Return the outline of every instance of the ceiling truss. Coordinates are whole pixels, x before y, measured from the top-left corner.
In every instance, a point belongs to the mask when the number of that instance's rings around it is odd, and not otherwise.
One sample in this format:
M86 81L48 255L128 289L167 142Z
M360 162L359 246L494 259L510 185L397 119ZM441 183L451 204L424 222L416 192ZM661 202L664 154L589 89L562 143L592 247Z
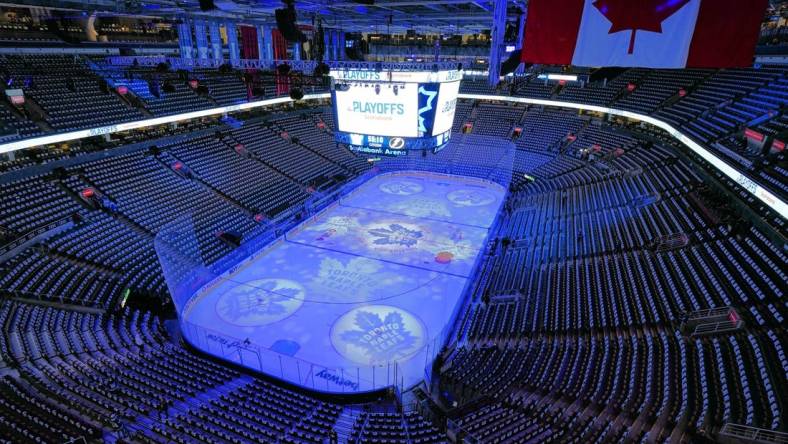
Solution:
M448 35L478 33L491 28L493 0L377 0L370 4L347 0L295 0L299 23L312 23L319 19L324 26L351 32L380 33L403 33L407 30L413 30L419 33ZM111 14L138 14L168 18L198 17L228 19L252 23L274 23L274 11L284 6L283 0L214 0L217 9L210 11L201 11L198 0L130 0L118 1L96 0L20 0L14 3L46 7L65 7ZM511 0L508 14L512 20L526 7L526 0Z

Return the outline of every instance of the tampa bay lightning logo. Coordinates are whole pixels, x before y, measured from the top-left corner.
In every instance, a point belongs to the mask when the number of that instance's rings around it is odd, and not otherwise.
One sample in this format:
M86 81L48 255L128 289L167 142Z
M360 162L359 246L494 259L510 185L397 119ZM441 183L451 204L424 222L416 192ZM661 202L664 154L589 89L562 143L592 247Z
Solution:
M287 317L298 309L303 303L305 295L305 290L299 283L284 279L259 279L238 285L221 295L216 304L216 311L220 318L229 323L241 326L261 326L279 321Z
M465 189L457 190L448 193L447 198L449 201L459 206L482 206L492 204L495 200L495 196L483 190Z
M396 180L394 181L384 182L377 187L385 193L394 195L405 196L417 194L423 192L423 186L417 182L405 180Z
M414 245L423 237L423 232L416 230L411 230L399 224L394 223L382 228L376 228L368 230L368 233L377 238L372 243L379 245L397 245L410 247Z
M400 137L394 137L389 140L389 147L393 149L401 149L404 147L405 143L404 139Z
M373 305L356 308L340 317L332 327L331 336L332 343L339 353L347 359L360 364L371 365L404 360L412 356L422 348L425 342L425 329L419 319L408 312L397 307L381 305Z

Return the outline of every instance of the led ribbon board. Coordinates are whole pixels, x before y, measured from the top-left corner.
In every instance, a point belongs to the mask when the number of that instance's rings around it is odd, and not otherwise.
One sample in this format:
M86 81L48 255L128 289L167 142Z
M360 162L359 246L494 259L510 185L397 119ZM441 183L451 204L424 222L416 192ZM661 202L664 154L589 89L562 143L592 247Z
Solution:
M667 123L653 117L628 111L586 104L519 97L472 94L458 94L457 99L492 100L505 102L531 104L592 111L617 115L645 122L662 129L745 189L783 218L788 220L788 205L770 191L759 185L705 148ZM0 145L0 153L6 153L34 147L70 141L99 135L131 130L215 115L291 102L289 97L276 98L162 117L118 124L21 140ZM330 98L330 93L306 95L303 100L316 100ZM362 141L368 149L372 145L368 139ZM384 139L380 142L382 147L390 139ZM407 141L403 140L403 146L407 146Z
M702 146L667 123L653 117L624 110L577 103L520 97L483 95L475 94L459 94L459 98L466 99L503 101L505 102L531 104L583 110L611 114L645 122L662 129L687 147L725 175L741 186L770 208L777 212L783 219L788 219L788 205L768 190L761 186Z
M172 123L210 116L224 114L292 102L288 96L259 101L247 102L241 104L226 106L155 118L122 123L87 129L55 134L47 136L25 139L0 145L0 154L35 147L71 141L91 137ZM303 100L313 100L330 98L329 93L305 95Z

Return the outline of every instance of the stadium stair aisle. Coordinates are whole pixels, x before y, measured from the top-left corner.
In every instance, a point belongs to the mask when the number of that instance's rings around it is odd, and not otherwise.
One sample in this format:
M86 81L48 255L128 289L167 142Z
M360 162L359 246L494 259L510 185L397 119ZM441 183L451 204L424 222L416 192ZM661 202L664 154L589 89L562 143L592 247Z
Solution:
M100 211L106 214L142 236L146 238L154 239L155 234L124 213L122 207L112 211L102 206L97 209L90 206L77 194L87 186L97 191L108 198L112 201L117 202L112 195L104 190L97 184L83 174L80 174L75 177L74 176L58 180L54 182L58 188L62 189L65 193L80 205L91 211ZM82 189L74 189L78 187L82 187Z
M725 421L772 429L785 429L785 321L786 252L778 237L750 225L676 148L653 134L580 113L540 107L462 100L457 104L456 141L463 123L473 122L473 134L509 137L513 126L524 128L517 149L509 213L494 236L504 240L489 255L459 316L439 374L460 402L484 401L456 418L486 442L697 441L711 439ZM212 236L219 229L254 230L249 214L292 208L308 199L307 188L322 177L361 172L372 166L351 152L338 150L330 133L321 130L315 117L303 118L296 112L271 109L268 128L257 117L232 130L219 124L193 133L185 127L157 130L168 139L134 139L143 149L87 143L69 150L53 148L3 163L11 171L0 208L3 239L18 240L37 229L58 226L2 260L0 278L15 290L36 292L42 297L62 292L87 305L127 288L168 294L150 239L176 217L198 208L197 230L209 263L231 251ZM7 334L0 342L0 370L15 380L4 385L5 393L21 390L0 413L28 408L31 423L61 425L70 418L84 418L111 443L119 439L105 418L128 407L133 429L150 433L152 442L213 441L316 442L332 425L343 442L354 435L374 443L376 430L391 431L390 442L416 441L418 427L404 414L359 414L350 407L332 404L204 362L175 342L177 335L161 332L153 314L131 311L112 313L26 299L5 299L0 306L0 324ZM707 147L777 192L786 191L784 154L750 155L740 129L750 125L771 137L785 137L786 68L766 66L756 69L732 69L697 72L626 70L605 85L553 88L538 80L517 85L514 94L603 105L655 115L699 139L719 142ZM685 337L679 329L683 314L721 306L736 308L747 328L711 337ZM247 97L239 77L226 75L237 87L224 98L198 96L181 83L176 94L147 99L158 116L236 102ZM70 111L96 102L121 100L113 93L98 100L91 94L54 106L42 99L41 106L57 129L77 129ZM118 204L118 211L88 209L78 193L89 186ZM440 166L467 161L449 145L443 153L425 156ZM193 167L195 180L175 176L170 160ZM16 114L0 111L11 126L34 125ZM502 94L485 83L463 82L462 88ZM482 145L469 157L494 161ZM328 127L336 127L330 108L320 107ZM109 274L118 285L89 287ZM145 151L153 142L162 148L156 159ZM114 111L141 114L125 102ZM66 168L66 178L51 174L55 164ZM100 122L117 123L123 119L109 115ZM167 402L161 410L153 404L161 397ZM144 80L129 88L145 91ZM76 213L80 222L64 224ZM586 151L600 147L592 159ZM675 99L681 86L687 95Z
M204 187L207 191L211 192L228 203L251 216L254 212L249 208L248 208L241 202L233 198L204 179L201 176L198 171L191 169L188 164L187 164L170 152L164 152L154 157L167 170L172 171L172 166L177 162L189 169L191 176L189 179L194 181ZM166 163L171 159L166 159L167 157L171 158L172 162Z
M349 442L350 437L356 420L357 412L350 406L345 406L337 417L337 418L332 428L337 434L338 442L342 443Z
M190 397L178 401L166 406L166 410L156 409L152 409L150 413L146 415L140 415L134 421L125 424L125 428L132 432L138 431L147 434L151 433L154 426L176 418L180 415L187 414L193 410L199 409L201 405L210 404L213 400L218 399L252 383L255 379L247 375L242 375L221 385L213 387L209 387L204 391L197 393ZM123 431L119 437L117 433L111 433L104 436L118 441L127 432Z
M298 141L290 141L293 143L301 147L317 156L321 158L326 162L332 164L346 172L352 174L353 172L351 169L344 165L327 156L319 151L309 146L299 139ZM274 123L279 130L283 132L287 132L287 129L278 122L275 121ZM274 137L280 136L274 132L271 128L266 128L271 132Z
M250 158L258 162L262 163L265 167L269 168L284 177L301 187L306 187L306 185L298 179L290 175L281 169L272 162L264 159L264 157L252 151L250 153ZM234 133L230 132L229 134L225 134L225 137L221 139L222 143L230 149L234 151L234 147L226 140L228 136L235 145L243 145L243 144Z

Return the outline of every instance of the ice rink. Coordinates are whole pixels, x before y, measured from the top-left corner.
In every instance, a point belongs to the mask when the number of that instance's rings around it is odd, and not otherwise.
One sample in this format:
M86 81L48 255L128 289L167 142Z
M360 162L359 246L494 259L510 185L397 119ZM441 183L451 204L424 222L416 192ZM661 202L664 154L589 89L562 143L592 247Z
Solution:
M361 391L396 360L401 381L406 387L423 379L426 356L425 347L448 323L506 193L502 186L479 179L422 172L400 172L377 175L323 211L299 225L256 256L195 296L184 314L184 320L206 330L209 341L195 345L226 358L271 372L291 380L296 379L305 385L330 391ZM236 338L239 349L265 349L267 353L227 352L227 337ZM376 367L377 374L370 376L369 367ZM211 340L226 343L212 346Z

